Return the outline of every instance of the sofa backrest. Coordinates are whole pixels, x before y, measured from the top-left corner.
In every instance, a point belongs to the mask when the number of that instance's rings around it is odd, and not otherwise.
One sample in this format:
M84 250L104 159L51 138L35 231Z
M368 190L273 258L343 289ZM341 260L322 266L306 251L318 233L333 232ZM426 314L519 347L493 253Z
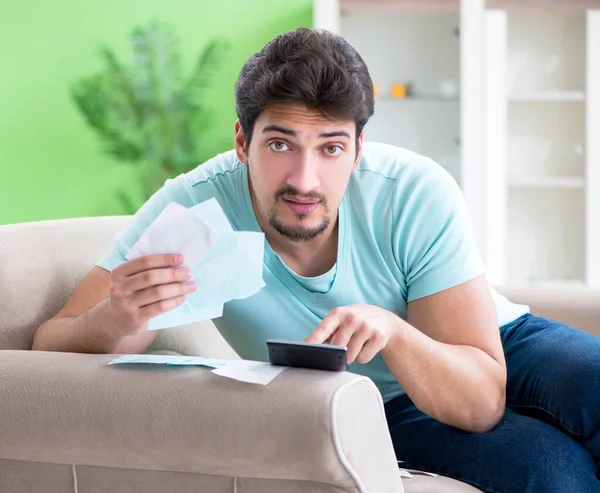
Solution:
M132 216L109 216L42 221L0 226L0 349L30 349L35 331L41 324L55 315L64 305L79 282L110 247L116 234L130 223ZM237 357L233 351L224 341L212 323L208 321L163 331L151 347L152 351L168 350L195 355L208 355L216 357Z

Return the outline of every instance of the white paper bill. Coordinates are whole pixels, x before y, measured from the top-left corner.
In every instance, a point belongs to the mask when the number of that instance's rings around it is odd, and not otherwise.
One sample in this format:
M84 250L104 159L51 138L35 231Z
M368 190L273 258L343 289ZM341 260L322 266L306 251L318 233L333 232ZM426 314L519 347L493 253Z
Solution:
M262 385L267 385L276 377L289 367L273 365L269 363L243 360L233 361L224 366L211 371L218 375L244 382Z

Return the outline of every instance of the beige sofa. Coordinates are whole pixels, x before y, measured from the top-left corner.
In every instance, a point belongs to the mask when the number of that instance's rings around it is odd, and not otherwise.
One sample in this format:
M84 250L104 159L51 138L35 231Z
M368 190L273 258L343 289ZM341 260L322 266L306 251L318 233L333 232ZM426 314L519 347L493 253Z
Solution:
M371 381L352 373L334 373L287 369L266 388L222 378L202 368L143 367L129 368L106 366L112 355L31 352L34 330L59 310L78 282L111 243L115 233L127 224L129 217L106 217L30 223L0 227L0 458L0 493L301 493L399 493L429 493L476 492L475 488L444 478L417 474L401 483L378 392ZM509 293L517 301L529 303L536 313L556 317L588 331L600 327L600 293L588 291L542 291L514 290ZM171 351L187 354L237 358L211 323L201 323L162 332L149 351Z

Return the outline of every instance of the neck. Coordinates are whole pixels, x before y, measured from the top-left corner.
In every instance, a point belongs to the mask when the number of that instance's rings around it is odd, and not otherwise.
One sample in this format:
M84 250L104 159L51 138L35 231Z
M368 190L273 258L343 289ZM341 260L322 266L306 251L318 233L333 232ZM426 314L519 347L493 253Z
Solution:
M337 259L338 231L338 219L336 219L328 229L316 238L309 241L301 242L293 242L276 232L270 234L266 234L267 240L273 249L284 261L286 265L299 275L306 277L315 277L323 274L329 271L334 265Z
M287 266L299 275L306 277L316 277L329 271L334 265L337 259L338 231L338 225L339 221L337 217L322 234L308 241L293 241L282 235L273 228L256 203L255 196L251 194L253 208L258 222L270 246L283 260Z

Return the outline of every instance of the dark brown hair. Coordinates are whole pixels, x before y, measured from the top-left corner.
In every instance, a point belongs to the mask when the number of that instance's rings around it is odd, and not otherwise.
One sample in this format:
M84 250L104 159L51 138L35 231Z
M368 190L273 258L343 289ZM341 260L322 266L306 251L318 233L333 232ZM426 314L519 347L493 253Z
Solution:
M330 117L355 120L357 138L374 112L373 84L366 65L355 49L343 37L324 30L299 28L276 37L244 64L235 86L236 112L249 145L255 122L259 115L269 104L277 102L300 102L310 109L317 110Z

